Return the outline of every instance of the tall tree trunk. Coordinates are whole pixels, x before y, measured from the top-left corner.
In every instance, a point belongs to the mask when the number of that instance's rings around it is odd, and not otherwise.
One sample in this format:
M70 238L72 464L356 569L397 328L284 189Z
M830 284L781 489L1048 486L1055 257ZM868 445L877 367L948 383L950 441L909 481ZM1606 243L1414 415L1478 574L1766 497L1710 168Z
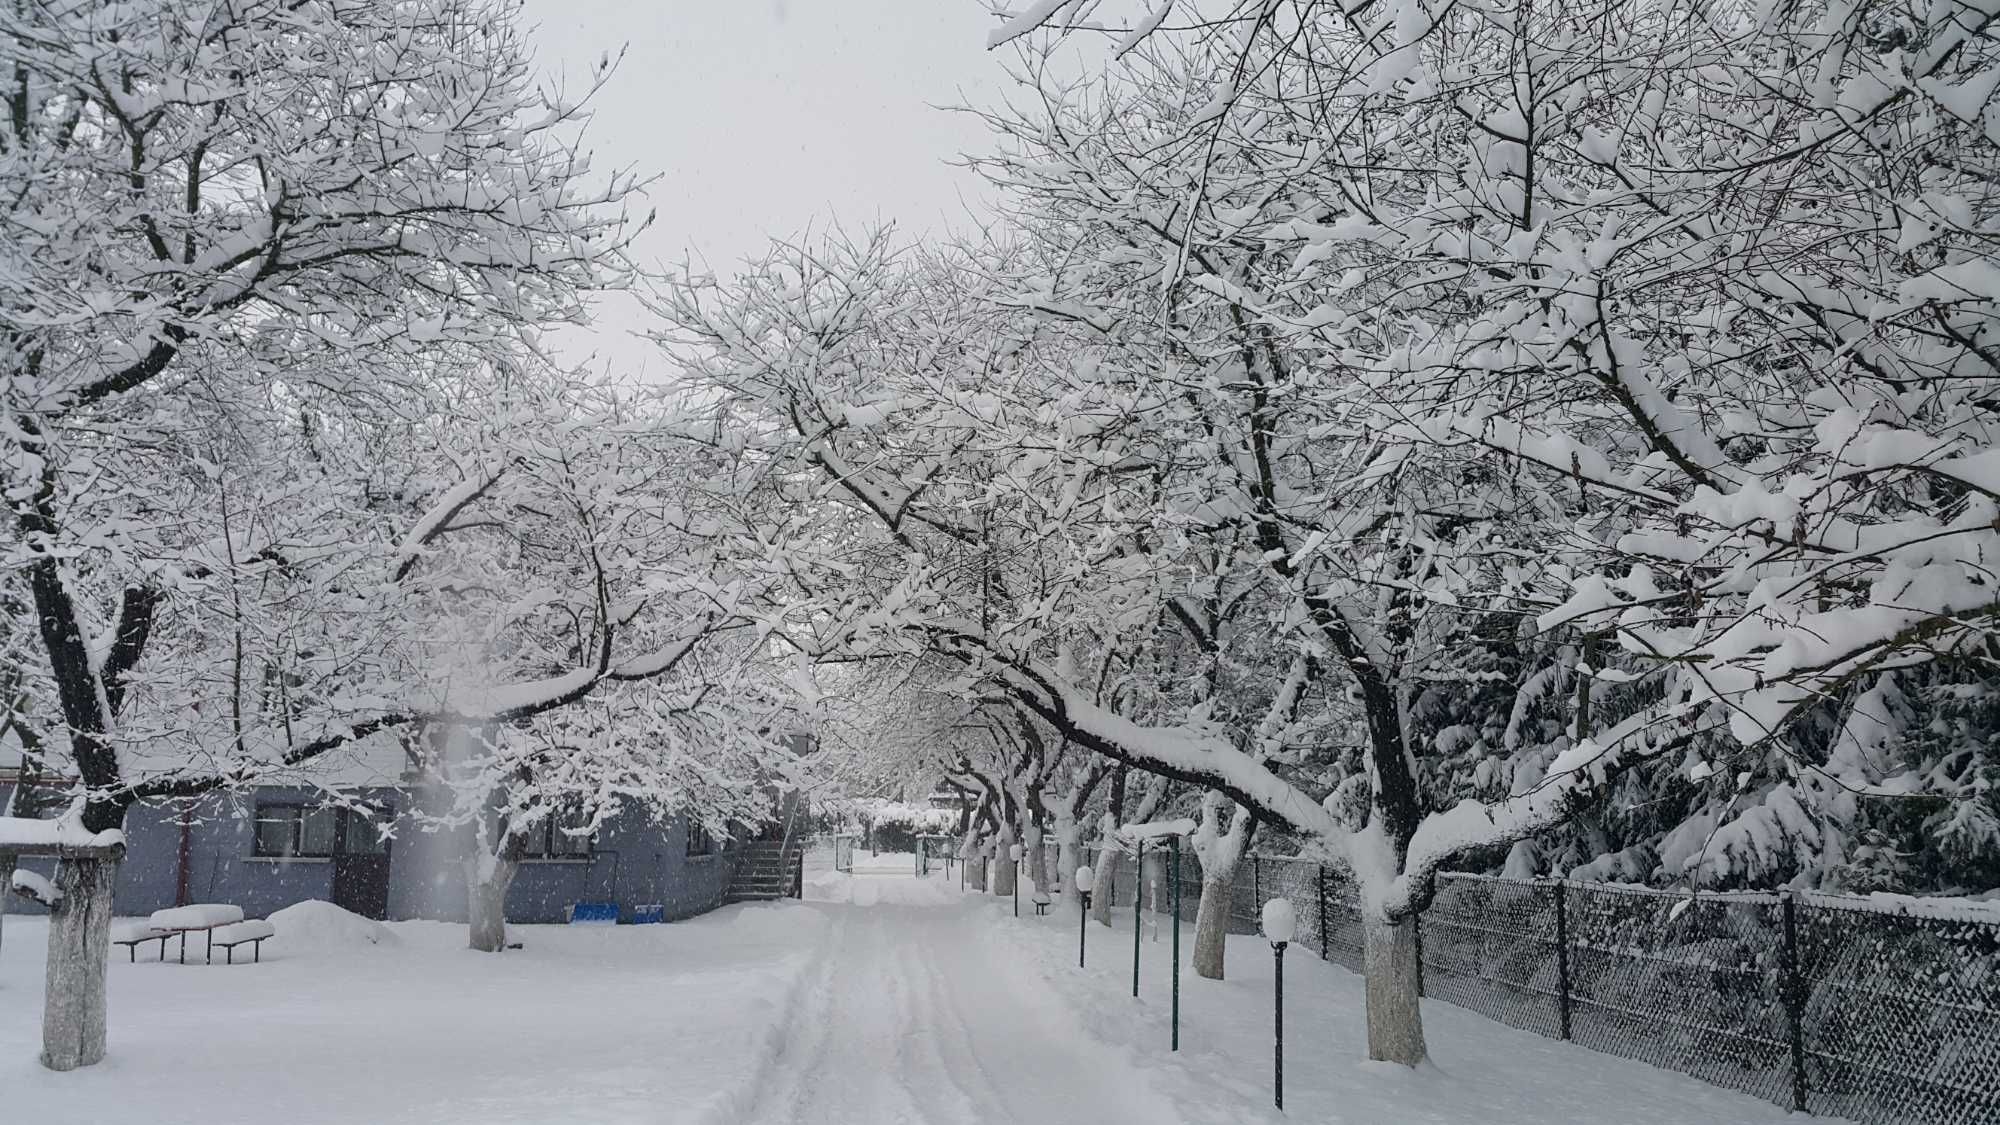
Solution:
M1213 792L1203 795L1201 825L1192 843L1202 871L1202 888L1199 903L1193 963L1198 974L1208 979L1225 980L1226 940L1233 901L1233 881L1254 828L1254 819L1247 811ZM1221 827L1226 816L1227 828Z
M41 1062L51 1070L66 1071L98 1063L105 1056L107 1007L106 978L114 889L120 862L116 859L65 860L60 863L54 883L62 895L52 914L48 938Z
M1113 905L1115 897L1116 879L1119 862L1119 852L1115 844L1108 843L1098 851L1098 861L1094 873L1095 889L1092 907L1094 918L1104 926L1113 925Z
M1026 828L1025 850L1028 876L1034 888L1040 891L1048 891L1051 886L1044 843L1044 831L1040 825L1031 821Z
M0 861L0 949L4 949L4 922L12 895L11 888L12 876L17 866L17 860L10 855L5 861Z
M972 855L966 859L968 874L968 885L973 891L984 892L987 888L987 871L988 861L984 847L975 849Z
M1370 1059L1414 1066L1424 1061L1427 1054L1420 1008L1418 954L1415 922L1408 918L1394 924L1373 914L1364 913L1364 966L1368 1052Z
M1192 963L1195 971L1201 977L1214 980L1225 980L1225 952L1232 901L1233 876L1236 864L1232 861L1226 868L1203 866Z
M1066 816L1058 820L1056 830L1058 849L1055 877L1052 882L1055 889L1060 893L1066 894L1070 892L1076 870L1083 862L1083 852L1080 845L1080 834L1074 818Z
M998 897L1011 897L1015 892L1017 877L1017 865L1011 854L1011 845L1003 837L1003 842L996 850L993 885L993 894Z
M467 879L469 934L469 948L483 952L502 952L506 947L505 900L512 882L519 869L519 863L504 858L475 856L467 861Z

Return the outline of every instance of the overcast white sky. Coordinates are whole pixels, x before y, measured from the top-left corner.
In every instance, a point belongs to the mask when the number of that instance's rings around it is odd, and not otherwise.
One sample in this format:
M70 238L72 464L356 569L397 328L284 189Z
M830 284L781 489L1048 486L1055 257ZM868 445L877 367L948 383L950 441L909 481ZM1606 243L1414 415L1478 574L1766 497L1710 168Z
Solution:
M597 107L587 142L601 168L629 166L659 177L648 192L658 217L639 247L642 258L673 262L693 250L721 273L760 248L769 234L791 234L836 218L852 226L887 218L909 233L966 227L966 207L979 207L979 184L947 161L987 143L975 121L931 106L986 101L998 94L1005 56L984 51L984 36L995 23L976 0L527 0L526 16L543 71L581 76L601 53L627 47L625 59ZM592 350L623 365L659 364L649 348L625 338L643 319L628 302L603 302L588 336L564 338L560 350L574 360Z

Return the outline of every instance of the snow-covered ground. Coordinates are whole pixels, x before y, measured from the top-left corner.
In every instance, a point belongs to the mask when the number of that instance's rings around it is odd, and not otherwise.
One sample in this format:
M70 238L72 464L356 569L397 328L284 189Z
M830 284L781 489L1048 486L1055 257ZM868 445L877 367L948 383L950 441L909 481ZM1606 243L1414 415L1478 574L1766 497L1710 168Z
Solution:
M1415 1071L1365 1061L1360 978L1299 950L1287 955L1287 1113L1271 1109L1272 950L1256 937L1230 938L1229 981L1203 981L1191 972L1192 926L1182 933L1182 1051L1169 1054L1170 929L1149 926L1141 955L1141 998L1131 997L1132 930L1128 911L1111 931L1092 923L1088 969L1077 969L1077 919L1059 903L1042 919L1027 908L1031 885L1023 880L1023 918L1015 919L1009 899L959 893L957 879L889 880L857 858L853 877L827 871L808 879L808 896L846 903L872 897L875 909L827 906L835 952L806 989L800 1028L754 1087L768 1093L732 1125L775 1125L782 1122L1141 1122L1152 1125L1303 1121L1336 1125L1722 1125L1823 1122L1646 1065L1543 1039L1436 1001L1424 1004L1433 1062Z
M496 956L468 952L464 925L393 923L394 943L338 947L324 935L288 945L284 931L265 945L262 964L153 963L148 948L134 965L115 949L110 978L108 1059L98 1066L66 1074L48 1073L37 1062L46 922L8 917L0 956L0 1122L12 1125L86 1125L143 1120L148 1125L557 1125L631 1125L731 1119L718 1110L740 1103L798 998L795 989L827 945L830 917L820 909L790 903L730 908L672 925L605 927L523 926L512 929L525 948Z
M1788 1113L1777 1106L1659 1069L1516 1030L1436 1000L1423 1002L1431 1062L1416 1070L1366 1061L1362 979L1299 948L1286 956L1286 1112L1271 1110L1273 955L1269 944L1254 936L1229 938L1226 982L1204 981L1191 971L1193 926L1182 932L1182 1050L1170 1055L1171 921L1149 922L1141 947L1141 997L1131 997L1132 936L1130 910L1119 913L1115 931L1091 923L1086 970L1077 969L1078 918L1059 902L1048 917L1014 919L1005 899L970 906L970 929L991 961L1032 965L1041 987L1064 998L1089 1038L1133 1051L1177 1106L1176 1122L1310 1122L1334 1125L1749 1125L1766 1122L1799 1125L1833 1120Z
M1183 1051L1167 1053L1168 934L1144 945L1141 999L1130 998L1131 931L1091 927L1090 968L1075 968L1076 918L1059 904L1049 918L1013 917L1007 900L959 893L957 875L915 880L910 856L859 857L851 876L816 857L807 874L807 902L731 907L686 923L643 927L518 927L526 949L496 957L465 952L463 926L399 922L380 932L315 925L314 940L273 941L262 965L112 964L111 1058L88 1071L52 1075L35 1064L44 927L38 920L10 919L0 959L0 1120L52 1125L145 1119L150 1125L558 1123L736 1125L919 1123L933 1125L1297 1122L1416 1125L1731 1125L1810 1120L1676 1075L1517 1032L1437 1002L1425 1006L1435 1062L1415 1072L1362 1062L1360 981L1305 954L1288 958L1287 1111L1282 1119L1269 1108L1271 953L1258 939L1232 939L1228 982L1183 976Z

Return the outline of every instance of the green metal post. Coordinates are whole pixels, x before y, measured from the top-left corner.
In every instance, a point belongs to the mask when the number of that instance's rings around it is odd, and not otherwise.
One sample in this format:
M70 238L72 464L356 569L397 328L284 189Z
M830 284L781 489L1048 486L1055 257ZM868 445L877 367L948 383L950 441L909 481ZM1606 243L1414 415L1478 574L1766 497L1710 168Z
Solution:
M1566 894L1566 883L1559 879L1554 883L1557 951L1559 1039L1567 1040L1571 1039L1571 972L1569 956L1569 942Z
M1170 904L1173 915L1172 974L1172 1050L1177 1052L1179 1045L1180 911L1180 868L1179 835L1170 836L1170 881L1169 886Z
M1137 840L1135 851L1134 875L1135 883L1134 924L1134 942L1132 996L1138 998L1140 989L1140 964L1143 894L1144 887L1143 868L1144 838Z
M1079 968L1085 968L1087 941L1087 928L1088 924L1091 894L1087 891L1079 891L1080 906L1079 955Z
M1327 871L1325 865L1319 865L1317 870L1318 914L1320 949L1323 960L1330 960L1330 941L1328 927L1327 894Z
M1780 998L1787 1017L1792 1085L1792 1110L1805 1113L1808 1103L1808 1079L1803 1041L1803 1015L1807 994L1801 973L1797 927L1795 894L1788 890L1781 895L1781 922L1782 932Z
M1283 1051L1283 997L1284 991L1283 968L1283 957L1287 942L1273 942L1275 969L1274 1008L1274 1094L1275 1108L1282 1112L1284 1107Z

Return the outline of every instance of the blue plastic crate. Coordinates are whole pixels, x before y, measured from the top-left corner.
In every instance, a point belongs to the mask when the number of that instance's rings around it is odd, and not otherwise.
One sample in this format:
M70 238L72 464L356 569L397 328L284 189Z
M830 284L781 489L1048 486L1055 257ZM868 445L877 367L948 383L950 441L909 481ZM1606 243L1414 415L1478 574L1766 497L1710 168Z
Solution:
M570 913L570 924L617 924L619 916L619 908L616 902L582 902L572 905Z

